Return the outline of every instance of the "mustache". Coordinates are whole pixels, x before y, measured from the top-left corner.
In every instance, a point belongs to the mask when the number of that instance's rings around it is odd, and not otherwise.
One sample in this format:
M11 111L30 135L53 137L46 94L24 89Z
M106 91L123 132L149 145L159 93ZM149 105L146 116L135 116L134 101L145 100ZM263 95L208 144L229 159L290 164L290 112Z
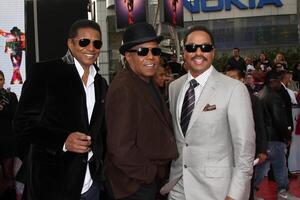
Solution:
M199 56L198 54L197 56L193 56L192 59L193 60L198 58L199 60L199 58L205 60L203 61L207 61L207 58L201 55Z

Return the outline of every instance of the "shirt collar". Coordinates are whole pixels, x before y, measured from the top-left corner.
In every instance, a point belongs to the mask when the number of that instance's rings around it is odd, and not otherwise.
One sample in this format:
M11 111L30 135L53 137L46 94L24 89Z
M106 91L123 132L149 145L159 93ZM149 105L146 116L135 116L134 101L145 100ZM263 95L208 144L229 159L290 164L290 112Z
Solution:
M202 86L200 87L204 87L213 69L213 68L212 64L210 67L201 74L195 78L191 75L190 71L189 70L187 80L188 82L193 79L194 79Z
M75 57L74 58L74 63L81 79L82 75L83 77L84 71L84 70L80 63L79 63ZM93 65L92 64L89 68L89 75L88 79L90 79L91 77L93 80L97 72ZM89 80L88 82L90 82ZM89 86L89 83L88 84Z

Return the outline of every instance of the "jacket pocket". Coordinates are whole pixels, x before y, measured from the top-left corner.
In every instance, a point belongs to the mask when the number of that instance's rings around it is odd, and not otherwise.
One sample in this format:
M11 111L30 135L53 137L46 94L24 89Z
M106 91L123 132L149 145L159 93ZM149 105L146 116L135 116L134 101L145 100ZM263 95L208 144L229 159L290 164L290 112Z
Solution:
M230 167L213 166L206 166L204 172L206 177L213 178L232 177L231 176L232 172L232 168Z

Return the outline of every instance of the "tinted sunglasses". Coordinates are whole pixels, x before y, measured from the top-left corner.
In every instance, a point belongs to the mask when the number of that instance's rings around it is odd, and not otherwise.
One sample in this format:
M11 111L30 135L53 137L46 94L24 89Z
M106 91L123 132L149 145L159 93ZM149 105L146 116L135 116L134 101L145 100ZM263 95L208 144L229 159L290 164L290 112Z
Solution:
M85 47L89 45L91 41L91 40L87 38L83 38L78 40L79 42L79 46L81 47ZM92 40L94 48L99 49L102 47L102 41L100 40L94 40L93 42Z
M211 52L214 48L215 47L211 44L188 44L186 45L185 46L185 50L190 53L195 52L196 52L198 48L200 48L202 52Z
M161 54L161 50L160 48L156 48L148 49L150 48L145 48L141 47L143 48L133 49L128 50L128 52L136 52L138 56L144 56L148 55L149 51L150 50L153 56L160 56Z

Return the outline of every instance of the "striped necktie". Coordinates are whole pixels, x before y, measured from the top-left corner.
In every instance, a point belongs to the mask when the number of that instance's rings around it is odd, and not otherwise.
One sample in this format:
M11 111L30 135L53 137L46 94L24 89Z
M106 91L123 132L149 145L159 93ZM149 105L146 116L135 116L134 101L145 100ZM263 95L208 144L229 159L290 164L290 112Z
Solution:
M193 79L189 82L190 84L190 85L185 95L182 107L180 123L182 131L184 135L185 136L189 123L194 107L195 101L195 93L194 88L198 86L200 84L194 79Z

